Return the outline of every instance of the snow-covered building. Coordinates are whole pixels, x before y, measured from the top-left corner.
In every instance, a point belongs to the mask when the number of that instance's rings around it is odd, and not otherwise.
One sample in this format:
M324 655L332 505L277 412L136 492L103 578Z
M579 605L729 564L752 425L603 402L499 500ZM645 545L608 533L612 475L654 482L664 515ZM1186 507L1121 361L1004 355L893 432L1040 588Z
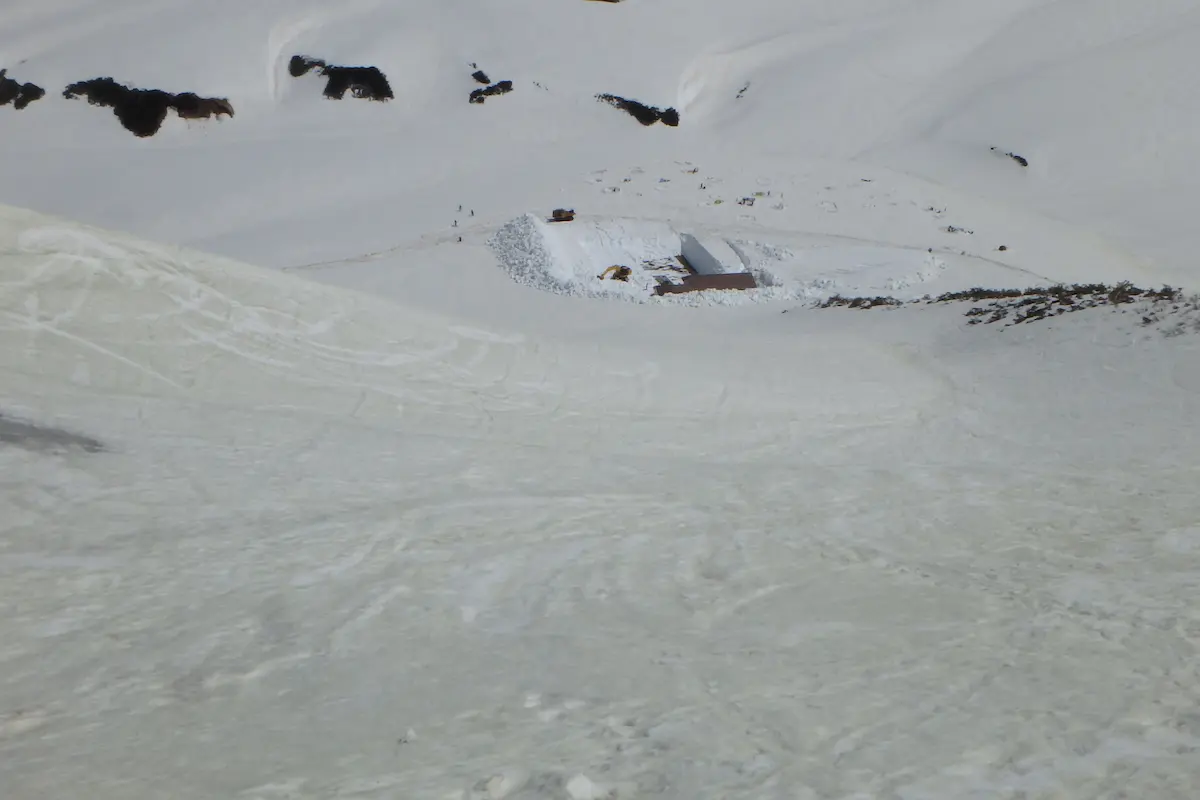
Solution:
M745 266L740 258L730 245L721 238L706 236L700 237L692 234L684 233L680 235L682 257L698 275L715 275L746 272Z

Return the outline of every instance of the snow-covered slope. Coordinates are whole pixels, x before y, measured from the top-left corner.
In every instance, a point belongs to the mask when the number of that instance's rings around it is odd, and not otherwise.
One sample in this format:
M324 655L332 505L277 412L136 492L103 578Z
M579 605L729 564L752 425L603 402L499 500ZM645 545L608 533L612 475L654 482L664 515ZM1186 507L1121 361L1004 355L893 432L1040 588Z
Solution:
M0 797L444 800L1139 798L1199 797L1200 529L1196 498L1200 357L1194 300L1097 308L1025 325L969 325L966 304L916 304L870 311L810 306L836 293L919 297L969 287L1127 280L1198 287L1190 231L1197 183L1191 57L1197 35L1194 2L883 0L716 0L348 2L305 0L21 0L0 7L0 70L48 91L24 110L0 105L0 204L0 230ZM649 281L592 283L608 262L665 258L695 231L729 244L762 289L609 303L595 294L648 295ZM153 138L134 138L109 110L60 96L67 83L108 75L135 86L229 98L233 118L166 122ZM319 76L290 77L292 54L383 69L396 92L392 102L322 100ZM681 112L681 126L644 126L593 97L605 91ZM471 105L476 67L515 90ZM577 222L552 227L538 221L557 206L577 209Z
M1198 21L1192 0L1164 0L1147 9L1114 0L1024 0L988 8L955 0L823 2L657 0L625 3L561 2L328 3L262 0L249 9L240 1L43 0L0 11L0 64L50 92L23 112L4 111L6 157L0 165L0 199L281 267L374 252L451 225L462 203L478 212L473 222L496 226L529 209L563 204L594 211L585 180L592 171L628 169L654 160L685 159L724 179L793 168L800 162L833 161L844 184L882 166L937 182L918 201L887 180L870 188L942 208L936 186L1056 218L1132 254L1151 278L1195 286L1189 229L1197 192L1190 55ZM238 114L220 122L170 120L156 138L136 141L106 110L58 97L63 85L104 74L138 86L229 97ZM324 101L315 78L291 79L286 62L296 52L385 70L398 92L393 102ZM681 109L682 126L646 128L592 98L602 91ZM827 180L805 183L790 198L784 226L824 232L799 210L830 201ZM515 90L478 107L467 102L473 63ZM1042 273L1063 265L1061 253L1037 251ZM1023 169L990 147L1028 157ZM869 237L876 227L863 222L856 234Z
M742 316L718 308L610 317L602 340L581 338L587 316L555 337L533 302L505 327L475 325L246 267L6 209L0 230L5 282L0 292L0 467L3 485L0 779L6 798L60 796L86 783L92 796L464 798L870 796L954 797L1004 794L1098 796L1118 785L1141 797L1183 797L1195 790L1196 593L1200 574L1193 482L1200 351L1193 337L1164 338L1105 310L1007 337L962 325L959 308Z

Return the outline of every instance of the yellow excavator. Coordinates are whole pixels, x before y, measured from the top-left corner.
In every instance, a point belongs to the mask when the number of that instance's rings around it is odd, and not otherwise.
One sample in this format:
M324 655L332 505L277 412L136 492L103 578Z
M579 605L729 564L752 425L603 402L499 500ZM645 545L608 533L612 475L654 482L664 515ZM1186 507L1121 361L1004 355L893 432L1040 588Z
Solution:
M602 280L611 275L611 279L627 282L632 273L631 267L618 265L614 265L607 268L598 278Z

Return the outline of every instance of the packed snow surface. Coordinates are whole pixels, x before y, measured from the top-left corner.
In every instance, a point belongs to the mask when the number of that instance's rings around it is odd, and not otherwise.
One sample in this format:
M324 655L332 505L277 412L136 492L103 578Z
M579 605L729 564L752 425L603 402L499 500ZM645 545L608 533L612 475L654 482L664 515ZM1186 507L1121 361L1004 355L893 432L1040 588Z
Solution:
M0 440L4 486L2 751L5 797L59 796L86 782L95 797L758 797L769 792L836 798L852 791L903 796L1100 795L1116 782L1142 797L1184 797L1196 786L1200 552L1194 489L1200 357L1194 338L1151 336L1116 313L1010 339L963 326L955 309L758 316L730 330L727 311L691 309L693 320L638 316L595 343L529 335L517 325L481 327L284 276L9 209L0 228L6 280L0 295L1 412L9 435Z
M47 91L23 110L1 105L0 214L0 797L210 800L707 800L1178 799L1200 797L1200 427L1200 340L1193 316L1159 327L1143 302L1015 326L967 325L966 304L816 310L812 303L839 294L915 299L957 289L1101 281L1200 288L1195 262L1199 14L1194 1L1028 0L989 4L944 0L688 0L324 3L313 0L11 0L0 11L0 68ZM108 109L61 97L67 83L107 76L136 87L227 98L237 114L217 120L167 118L154 137L135 138ZM686 234L703 238L754 274L758 290L653 297L655 275L671 276ZM322 99L319 80L288 75L293 54L382 69L396 92L391 102ZM645 126L594 98L605 92L680 111L680 127ZM514 91L470 104L476 68ZM632 267L630 282L596 278L615 263ZM545 223L557 207L576 209L574 223Z

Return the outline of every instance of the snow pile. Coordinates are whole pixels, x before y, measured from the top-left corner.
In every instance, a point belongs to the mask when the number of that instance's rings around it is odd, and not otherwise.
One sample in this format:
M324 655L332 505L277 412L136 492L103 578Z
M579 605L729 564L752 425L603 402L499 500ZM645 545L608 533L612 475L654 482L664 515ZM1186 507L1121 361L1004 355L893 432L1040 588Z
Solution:
M626 218L579 218L569 223L551 223L527 213L502 226L488 241L501 266L519 283L556 294L699 306L721 305L725 306L786 300L819 301L837 295L885 294L905 299L976 285L979 273L970 271L946 281L949 264L944 257L923 251L895 247L851 246L806 247L795 250L706 234L678 233L667 223ZM679 281L683 267L676 258L681 252L699 273L750 271L760 288L744 291L715 290L659 297L653 293L657 275ZM627 282L600 278L604 271L614 265L628 266L633 270Z
M561 294L576 294L579 286L573 275L564 273L548 249L542 223L532 214L525 214L503 226L489 239L489 244L496 253L500 263L516 282L546 291Z
M552 263L550 268L556 278L568 278L585 287L591 284L601 294L622 293L644 293L654 286L651 265L669 265L680 252L680 235L670 226L661 222L631 218L600 218L582 219L577 217L572 223L548 223L535 219L532 224L541 232ZM632 271L628 281L597 280L611 266L628 266Z
M687 271L677 257L681 254L683 237L667 223L626 218L579 218L569 223L551 223L531 214L525 214L500 227L488 242L503 269L518 283L556 294L617 299L635 302L695 306L735 305L796 297L795 293L785 287L771 286L749 291L708 291L662 296L654 295L655 278L662 277L678 283ZM600 277L612 266L627 266L632 270L627 281ZM734 249L722 240L710 236L705 238L706 245L720 251L717 244L725 244L725 261L739 259Z

